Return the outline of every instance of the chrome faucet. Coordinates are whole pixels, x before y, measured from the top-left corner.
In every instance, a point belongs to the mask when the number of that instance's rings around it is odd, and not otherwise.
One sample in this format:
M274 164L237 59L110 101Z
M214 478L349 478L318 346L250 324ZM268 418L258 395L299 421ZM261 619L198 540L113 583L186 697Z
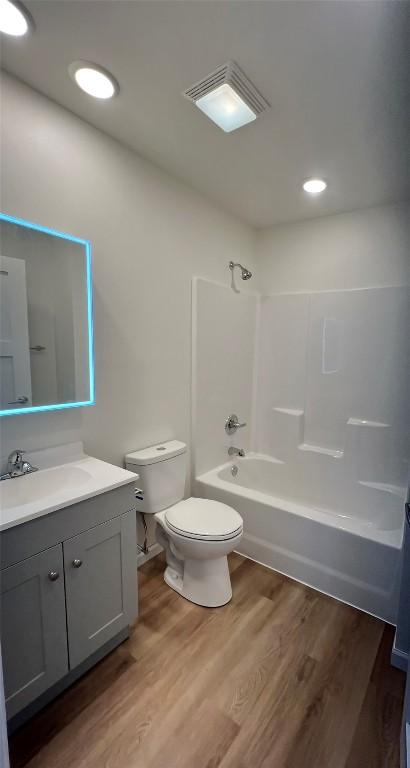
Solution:
M236 434L237 429L242 428L247 426L246 422L240 423L237 414L231 414L225 422L225 430L228 435Z
M230 456L234 456L245 457L245 453L244 449L241 448L239 449L235 447L231 446L228 450L228 455Z
M27 452L17 449L10 453L8 458L7 473L0 476L0 480L12 479L19 477L38 471L38 468L32 466L30 462L23 459L23 455Z

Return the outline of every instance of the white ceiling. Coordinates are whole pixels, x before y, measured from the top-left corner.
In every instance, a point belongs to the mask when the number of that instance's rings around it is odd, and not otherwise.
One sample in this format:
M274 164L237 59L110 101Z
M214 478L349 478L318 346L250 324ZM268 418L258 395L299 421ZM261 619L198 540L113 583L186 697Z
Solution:
M26 39L2 38L2 58L5 69L186 182L225 209L258 227L402 199L410 196L408 120L405 109L409 86L405 49L410 16L410 2L354 0L286 0L282 3L268 0L101 0L27 0L26 4L35 21L35 32ZM225 135L180 93L230 58L236 60L273 107L254 122L233 133ZM110 102L98 102L79 91L67 74L67 66L76 59L91 60L111 70L120 83L121 93ZM313 199L301 191L301 181L312 175L324 177L330 186L321 197Z

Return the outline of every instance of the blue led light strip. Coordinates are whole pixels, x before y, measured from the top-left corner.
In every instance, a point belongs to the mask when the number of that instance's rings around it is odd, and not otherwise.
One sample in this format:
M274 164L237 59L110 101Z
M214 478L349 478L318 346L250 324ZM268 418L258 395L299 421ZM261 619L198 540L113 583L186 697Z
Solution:
M93 316L92 293L92 262L91 243L86 240L17 218L4 213L0 213L0 221L4 221L60 238L82 245L85 249L86 263L87 293L88 340L89 380L89 387L90 399L85 401L79 401L67 403L33 406L22 408L0 410L0 416L4 416L17 415L25 413L34 413L43 412L88 406L95 404L95 380L94 363L93 340Z

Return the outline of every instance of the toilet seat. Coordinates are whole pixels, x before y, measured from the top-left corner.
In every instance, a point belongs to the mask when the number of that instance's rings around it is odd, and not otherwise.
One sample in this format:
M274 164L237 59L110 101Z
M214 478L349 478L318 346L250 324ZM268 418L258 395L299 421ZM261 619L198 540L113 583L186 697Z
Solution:
M236 537L242 530L242 518L232 507L216 501L191 497L174 505L165 511L165 520L170 529L181 536L199 540L221 541Z

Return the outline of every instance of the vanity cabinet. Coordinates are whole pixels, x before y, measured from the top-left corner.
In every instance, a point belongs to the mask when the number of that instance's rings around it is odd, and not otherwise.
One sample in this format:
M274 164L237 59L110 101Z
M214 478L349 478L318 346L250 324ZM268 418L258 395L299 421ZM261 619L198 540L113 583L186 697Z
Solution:
M129 516L122 516L100 525L65 542L63 546L66 593L68 644L70 663L74 668L127 626L133 611L132 600L135 592L129 579L135 580L136 559L134 546L133 562L127 562L130 550L127 546L127 540L132 533Z
M23 708L35 699L68 672L68 661L62 545L58 545L1 571L1 616L5 695L8 713L13 713Z
M2 561L1 580L1 636L7 717L13 718L26 710L28 716L75 680L127 636L129 626L137 616L136 544L134 486L129 485L65 508L2 532L0 540Z

